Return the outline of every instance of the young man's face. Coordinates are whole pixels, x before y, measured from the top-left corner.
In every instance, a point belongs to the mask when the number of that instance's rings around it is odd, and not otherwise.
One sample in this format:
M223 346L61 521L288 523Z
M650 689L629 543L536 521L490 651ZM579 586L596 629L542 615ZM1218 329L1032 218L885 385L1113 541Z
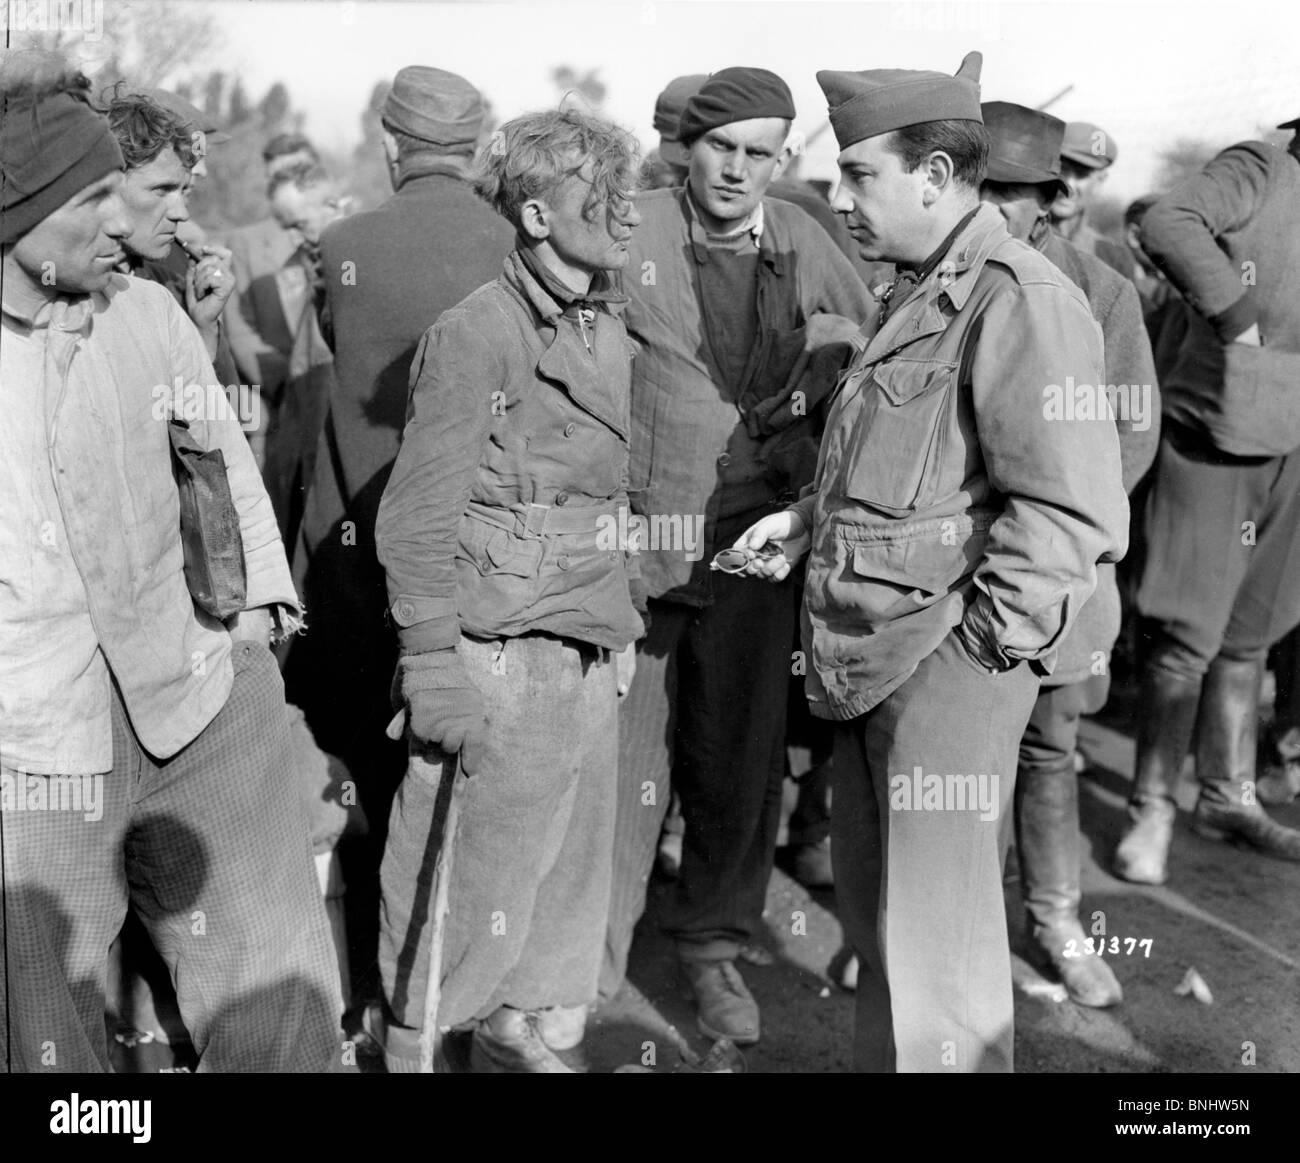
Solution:
M558 258L568 267L590 273L623 269L628 262L630 237L641 218L631 199L627 198L589 210L588 203L592 193L590 167L586 165L580 173L566 178L546 201L546 223L549 228L547 240Z
M1105 181L1106 173L1105 169L1090 169L1062 156L1061 163L1061 175L1067 187L1067 192L1059 194L1051 208L1051 215L1054 221L1064 221L1072 219L1083 213L1098 187Z
M175 238L178 225L190 219L186 199L191 182L190 171L172 148L163 150L153 161L127 172L123 183L122 196L131 217L132 231L125 243L128 252L144 259L162 259L166 256Z
M857 243L861 257L870 261L921 262L929 224L924 211L923 191L926 183L926 167L922 165L912 172L905 171L902 158L887 147L889 134L881 134L853 144L839 155L840 181L830 206L833 210L845 215L846 226Z
M322 230L342 214L338 193L330 183L322 183L301 190L290 182L277 187L271 199L272 214L287 231L293 232L313 245L319 242Z
M719 234L748 216L762 199L768 186L784 168L787 159L784 153L784 144L789 132L789 122L781 118L770 117L737 121L708 131L690 145L688 184L706 229Z
M1048 205L1048 196L1041 185L995 182L985 182L981 187L980 196L982 201L996 206L1005 219L1008 230L1012 236L1022 241L1028 240L1037 222L1046 216Z
M121 197L123 173L115 171L84 188L17 241L12 253L20 268L39 286L52 286L60 292L76 294L100 291L107 286L124 255L121 243L131 232L131 220Z

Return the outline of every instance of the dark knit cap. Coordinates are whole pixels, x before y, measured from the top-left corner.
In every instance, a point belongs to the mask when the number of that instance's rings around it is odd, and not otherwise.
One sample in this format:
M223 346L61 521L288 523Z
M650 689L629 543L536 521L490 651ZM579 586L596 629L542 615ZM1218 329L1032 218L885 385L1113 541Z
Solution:
M732 67L715 72L687 102L679 123L678 140L688 146L711 129L744 120L773 117L794 121L796 113L791 93L785 82L776 74L762 68Z
M851 72L825 70L817 72L817 79L828 101L830 122L842 150L859 141L920 123L947 120L981 121L979 82L983 55L973 51L965 56L955 77L932 71L886 69Z
M32 73L32 62L20 51L0 58L0 245L15 242L81 190L124 166L123 155L106 118L73 94L24 82Z
M485 110L481 94L469 81L455 73L428 66L406 66L398 72L382 110L381 120L387 127L444 149L472 150L482 126Z

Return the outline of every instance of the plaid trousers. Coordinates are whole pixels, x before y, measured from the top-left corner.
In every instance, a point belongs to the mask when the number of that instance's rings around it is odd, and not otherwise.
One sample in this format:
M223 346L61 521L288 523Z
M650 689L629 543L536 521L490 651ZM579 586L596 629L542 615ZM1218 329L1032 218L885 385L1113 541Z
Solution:
M168 760L157 760L141 749L115 687L112 706L113 770L102 777L98 820L72 810L0 811L4 898L0 918L0 987L7 1021L0 1028L0 1058L8 1071L101 1072L110 1069L105 1021L106 959L131 904L139 915L174 979L180 1011L205 1072L327 1071L341 1060L339 979L327 920L313 864L302 796L294 776L282 685L273 655L260 645L242 641L233 649L234 684L224 708L188 746Z

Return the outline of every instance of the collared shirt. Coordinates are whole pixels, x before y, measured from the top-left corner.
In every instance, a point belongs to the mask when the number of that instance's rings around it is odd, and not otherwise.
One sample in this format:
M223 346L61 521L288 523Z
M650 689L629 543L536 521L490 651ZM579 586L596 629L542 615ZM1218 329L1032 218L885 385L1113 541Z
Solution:
M45 774L87 774L111 769L110 682L117 681L136 733L149 752L165 759L193 740L223 706L232 684L229 633L194 606L184 579L177 490L172 471L166 409L178 406L200 445L222 450L241 523L248 574L248 606L281 605L298 608L272 511L245 440L206 356L199 334L165 289L151 282L117 275L104 292L77 299L59 299L32 315L5 308L0 323L0 526L0 760L6 768Z

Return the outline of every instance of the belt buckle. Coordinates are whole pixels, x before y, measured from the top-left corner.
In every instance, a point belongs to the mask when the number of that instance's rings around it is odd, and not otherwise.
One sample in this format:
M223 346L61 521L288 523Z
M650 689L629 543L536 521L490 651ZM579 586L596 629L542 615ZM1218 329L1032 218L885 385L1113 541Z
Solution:
M524 521L524 533L529 536L539 537L544 534L551 506L543 504L531 503L527 507L527 511Z

